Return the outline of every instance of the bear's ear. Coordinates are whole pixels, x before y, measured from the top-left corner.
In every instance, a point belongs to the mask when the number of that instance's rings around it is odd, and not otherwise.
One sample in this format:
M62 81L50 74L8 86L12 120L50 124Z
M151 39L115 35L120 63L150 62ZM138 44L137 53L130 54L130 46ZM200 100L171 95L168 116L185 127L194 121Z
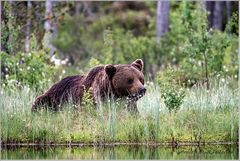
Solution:
M104 68L106 73L110 79L112 79L116 72L116 67L112 66L114 65L108 64L110 65L106 65Z
M135 67L142 72L143 70L144 64L142 60L140 59L138 59L134 61L131 65Z

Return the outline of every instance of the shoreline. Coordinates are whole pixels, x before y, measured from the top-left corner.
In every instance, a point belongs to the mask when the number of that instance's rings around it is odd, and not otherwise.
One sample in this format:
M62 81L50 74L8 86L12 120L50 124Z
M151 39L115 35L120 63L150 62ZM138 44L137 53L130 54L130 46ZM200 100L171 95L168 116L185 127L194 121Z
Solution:
M179 142L175 141L173 142L134 142L109 142L100 142L102 143L96 142L88 143L78 142L74 142L56 143L51 142L45 143L47 142L37 143L32 143L34 142L26 143L20 143L14 142L16 143L10 142L1 142L1 148L18 147L56 147L60 146L71 147L76 147L93 146L91 147L100 146L119 146L123 145L130 146L167 146L171 147L188 146L196 146L213 145L239 145L239 142L228 142L224 141L212 142Z

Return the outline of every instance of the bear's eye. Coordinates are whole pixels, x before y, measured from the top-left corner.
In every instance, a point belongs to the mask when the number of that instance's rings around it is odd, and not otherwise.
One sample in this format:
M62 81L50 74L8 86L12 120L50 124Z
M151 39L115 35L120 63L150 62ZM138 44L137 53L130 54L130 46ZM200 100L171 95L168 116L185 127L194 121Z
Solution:
M128 84L132 84L133 83L133 79L128 79L127 83L128 81Z

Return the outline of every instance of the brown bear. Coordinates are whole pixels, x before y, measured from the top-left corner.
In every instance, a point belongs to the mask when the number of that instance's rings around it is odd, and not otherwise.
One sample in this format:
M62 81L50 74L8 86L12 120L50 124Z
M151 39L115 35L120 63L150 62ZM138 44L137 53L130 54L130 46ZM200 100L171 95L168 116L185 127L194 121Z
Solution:
M43 106L50 108L56 111L60 109L62 105L70 100L75 104L80 105L84 92L89 90L91 87L91 95L96 105L98 101L103 101L110 98L126 98L128 103L128 107L137 112L136 101L145 94L146 90L144 86L144 81L143 68L144 64L141 59L136 59L133 63L129 64L109 65L94 67L96 68L91 69L87 76L81 75L70 76L63 79L55 84L47 91L42 95L37 97L32 106L32 111L38 110L38 107Z

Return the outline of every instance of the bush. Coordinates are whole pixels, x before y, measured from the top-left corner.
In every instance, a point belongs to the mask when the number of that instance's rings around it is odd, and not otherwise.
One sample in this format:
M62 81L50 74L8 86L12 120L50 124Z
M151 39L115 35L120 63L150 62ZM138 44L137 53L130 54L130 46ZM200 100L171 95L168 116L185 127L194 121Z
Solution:
M156 80L160 87L161 93L161 97L164 98L164 102L170 114L174 111L175 112L177 112L180 108L180 107L183 102L185 96L185 92L181 86L180 83L181 83L182 71L175 72L175 70L173 69L169 69L165 71L167 72L159 73L158 72L157 78Z
M52 81L51 79L56 71L56 69L54 65L50 63L50 58L46 53L45 51L41 50L39 51L34 51L27 53L29 54L23 53L19 53L15 55L9 55L4 52L1 52L2 77L3 85L3 86L10 87L16 87L29 86L30 88L39 89L46 87L47 84Z
M176 70L170 74L172 74L171 79L179 81L179 84L184 85L190 87L196 83L200 83L209 82L209 78L219 76L223 77L228 76L236 77L238 72L236 64L238 59L236 58L237 52L237 35L233 34L229 34L227 31L223 32L216 30L208 29L208 25L207 14L203 7L200 3L192 3L182 2L176 10L175 12L170 12L170 31L162 38L160 43L161 47L160 53L168 53L168 55L164 55L165 59L162 65L168 66L169 65L180 69L173 69ZM232 19L229 23L230 27L234 25L236 20L236 16L237 15L233 14ZM174 78L176 77L180 77L182 79ZM168 71L165 72L169 75Z

